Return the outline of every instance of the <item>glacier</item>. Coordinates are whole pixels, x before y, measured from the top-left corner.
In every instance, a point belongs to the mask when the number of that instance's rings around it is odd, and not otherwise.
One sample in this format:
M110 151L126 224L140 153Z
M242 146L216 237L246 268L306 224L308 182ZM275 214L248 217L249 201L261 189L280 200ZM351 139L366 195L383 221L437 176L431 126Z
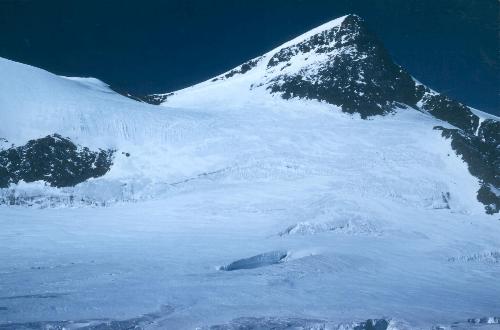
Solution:
M96 79L62 77L28 65L0 58L0 134L2 150L55 134L92 149L116 150L109 172L73 186L54 187L43 181L18 182L0 191L0 329L443 329L498 328L500 285L500 221L498 214L487 214L476 195L482 184L436 127L458 128L421 107L396 103L384 114L363 119L361 114L344 112L342 106L311 98L285 97L267 90L267 84L284 73L292 75L306 68L312 75L327 59L324 53L297 54L279 71L266 65L277 52L342 24L344 17L325 24L273 50L249 64L183 90L153 97L159 105L136 101L114 92L107 84ZM470 109L481 121L499 122L497 117Z

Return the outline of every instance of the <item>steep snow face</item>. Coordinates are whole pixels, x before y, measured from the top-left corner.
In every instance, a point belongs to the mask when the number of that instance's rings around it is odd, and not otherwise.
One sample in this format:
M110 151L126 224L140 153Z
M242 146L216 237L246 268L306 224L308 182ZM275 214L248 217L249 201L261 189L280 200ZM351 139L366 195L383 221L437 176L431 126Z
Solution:
M167 127L172 124L180 125L185 118L191 125L194 121L189 114L169 113L144 103L140 103L115 93L105 83L93 78L70 78L57 76L41 69L0 58L0 114L2 121L0 129L0 137L6 139L11 143L22 145L31 139L44 137L56 133L92 148L111 148L120 149L131 144L160 144L168 139Z

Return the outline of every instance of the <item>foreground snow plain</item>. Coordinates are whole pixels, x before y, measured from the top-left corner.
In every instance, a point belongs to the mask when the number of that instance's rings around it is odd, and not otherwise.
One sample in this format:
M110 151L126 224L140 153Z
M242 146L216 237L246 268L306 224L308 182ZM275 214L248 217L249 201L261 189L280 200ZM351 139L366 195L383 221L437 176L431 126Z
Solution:
M498 225L490 219L459 214L449 214L449 210L411 210L393 205L382 204L369 210L330 192L336 181L323 178L311 178L290 182L253 183L218 187L201 187L197 192L179 192L164 200L118 205L105 208L69 208L34 210L5 207L1 209L1 301L3 321L21 322L47 320L130 319L169 306L168 314L151 324L151 328L192 329L198 326L225 323L234 318L247 316L293 317L327 320L333 323L360 321L370 318L390 317L406 321L414 327L429 328L431 324L449 324L472 317L495 315L499 311L498 260L486 251L498 251ZM269 251L287 251L288 255L284 262L266 267L231 271L219 271L218 266ZM283 233L296 222L329 223L328 230Z
M1 136L18 145L55 132L91 148L116 148L113 168L106 176L69 188L55 189L40 183L21 183L2 192L40 198L35 207L0 206L0 329L45 328L122 328L138 326L148 329L193 329L219 325L270 328L273 321L277 328L346 329L368 319L391 319L391 329L428 329L437 325L461 328L477 327L467 319L500 316L500 229L498 215L486 215L476 196L479 184L434 125L450 126L416 109L400 109L391 115L364 120L324 103L271 96L264 88L248 90L248 84L260 76L258 69L239 79L203 84L181 91L160 107L143 104L118 95L98 80L57 77L39 69L0 59L4 79L0 80ZM76 202L66 203L71 195ZM55 198L45 204L48 195Z

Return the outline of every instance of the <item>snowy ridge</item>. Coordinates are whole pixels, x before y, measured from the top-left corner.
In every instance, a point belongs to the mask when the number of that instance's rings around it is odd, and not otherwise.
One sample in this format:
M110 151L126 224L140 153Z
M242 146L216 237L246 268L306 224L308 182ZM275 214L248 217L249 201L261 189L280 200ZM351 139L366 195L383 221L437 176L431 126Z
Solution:
M110 90L107 85L93 78L74 78L60 77L43 70L5 59L0 59L0 68L2 75L0 82L0 94L1 118L4 124L0 129L0 136L17 145L22 145L31 139L35 139L56 133L73 141L94 148L105 148L120 149L139 144L146 146L153 144L161 146L163 142L172 140L184 130L190 130L197 126L197 122L203 123L203 116L195 113L159 111L157 107L131 100Z
M274 49L267 54L266 55L270 54L274 54L286 47L292 46L296 44L312 37L318 34L332 29L340 26L349 15L346 15L341 17L334 19L323 24L306 32Z
M250 69L252 77L261 77L265 70L267 61L274 55L284 48L294 45L322 32L327 31L339 26L345 19L348 15L343 16L325 23L302 34L287 42L286 42L263 55L249 60L245 63L253 62L257 64L255 67ZM168 97L174 95L181 94L184 92L188 92L207 86L213 85L214 79L223 79L224 77L232 72L238 71L241 67L240 65L217 76L200 83L175 92L176 93L155 94L155 95ZM242 76L238 75L234 79Z
M474 108L469 107L469 109L473 112L479 117L484 120L487 119L495 120L496 121L500 121L500 117L494 115L489 113L484 112Z
M382 114L397 105L395 102L412 104L416 102L415 89L412 78L393 62L377 38L371 34L360 17L355 15L348 15L327 23L292 40L217 77L177 92L156 95L155 100L162 100L164 105L181 106L194 106L198 103L221 102L232 104L236 101L245 102L249 99L261 98L279 95L286 99L295 97L320 100L336 105L346 112L359 114L363 117L376 114ZM197 102L192 101L192 96L196 96Z

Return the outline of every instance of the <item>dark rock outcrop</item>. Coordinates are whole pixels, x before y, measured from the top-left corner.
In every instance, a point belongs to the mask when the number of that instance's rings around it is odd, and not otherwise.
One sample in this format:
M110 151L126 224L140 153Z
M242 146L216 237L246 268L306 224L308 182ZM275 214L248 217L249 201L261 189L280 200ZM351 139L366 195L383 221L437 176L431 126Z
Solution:
M481 186L477 194L477 199L485 205L486 213L491 214L496 213L500 211L500 198L495 191L500 187L500 146L498 143L500 135L500 123L492 120L486 120L481 125L478 132L478 136L468 133L465 130L445 128L440 126L434 128L442 131L442 136L451 140L451 147L468 165L469 172L480 180Z
M341 25L315 35L310 38L299 43L282 49L272 57L268 64L268 68L288 65L292 57L300 53L326 54L328 59L315 68L304 67L297 73L280 75L271 80L267 88L273 93L279 93L286 99L293 97L318 100L341 106L344 112L353 113L359 113L363 119L375 115L382 115L391 111L397 105L403 104L414 106L418 100L415 90L415 83L411 76L399 66L394 63L380 41L368 30L360 17L355 15L349 15L344 20Z
M222 76L212 79L213 82L216 81L225 79L230 78L237 74L243 74L249 71L256 66L261 59L263 57L259 57L248 61L244 63L238 67L230 71Z
M174 94L175 93L168 93L166 94L155 94L147 95L140 97L141 101L154 105L159 105L167 100L168 97Z
M470 134L474 134L477 130L479 123L479 117L472 113L472 111L466 106L441 94L427 94L422 97L422 108L428 112L433 116L439 119L447 122L458 128L459 128Z
M53 134L39 139L31 140L23 146L13 147L0 151L0 188L7 188L11 183L17 183L22 180L26 182L31 182L41 180L46 182L55 187L63 187L74 186L79 183L83 182L90 178L94 178L102 176L110 170L112 163L113 150L106 150L92 151L87 148L75 145L72 141L57 134Z
M355 330L385 330L389 327L389 323L387 320L383 319L369 319L368 321L362 322L358 325L353 328Z

